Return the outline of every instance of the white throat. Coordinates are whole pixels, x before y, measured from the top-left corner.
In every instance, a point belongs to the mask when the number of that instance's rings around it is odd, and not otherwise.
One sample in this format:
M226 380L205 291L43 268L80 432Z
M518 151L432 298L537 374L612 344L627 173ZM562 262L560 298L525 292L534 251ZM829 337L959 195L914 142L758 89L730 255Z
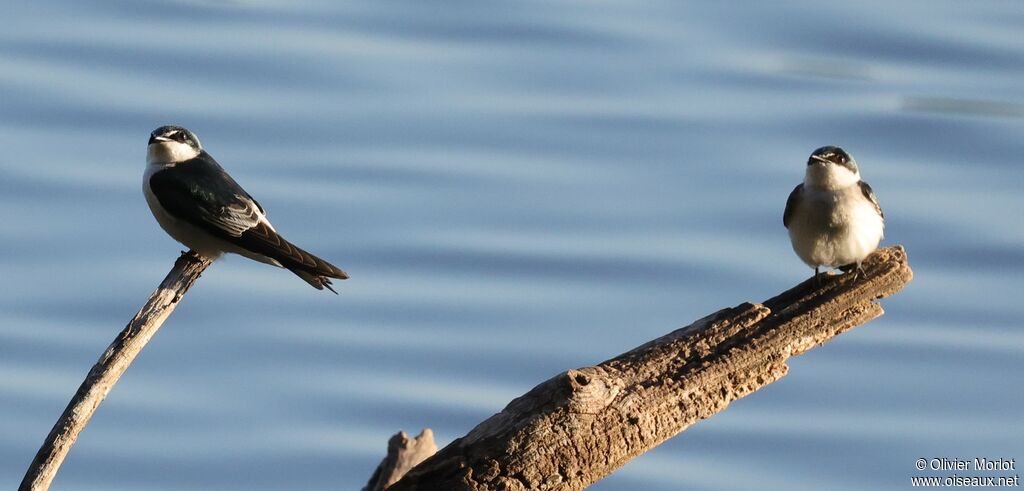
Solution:
M846 188L855 184L861 180L859 171L854 172L843 166L836 164L815 163L808 166L804 181L805 186L820 189L833 191Z
M189 145L184 143L173 141L158 141L149 145L147 151L147 164L171 164L181 162L192 159L199 155L200 151Z

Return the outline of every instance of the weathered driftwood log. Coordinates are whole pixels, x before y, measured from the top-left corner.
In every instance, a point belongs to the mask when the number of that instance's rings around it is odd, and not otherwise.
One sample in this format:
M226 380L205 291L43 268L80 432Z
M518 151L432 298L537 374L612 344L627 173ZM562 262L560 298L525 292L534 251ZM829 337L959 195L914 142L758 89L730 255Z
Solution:
M208 260L190 251L180 256L174 266L147 302L106 350L90 371L47 437L31 464L20 486L20 490L44 490L48 489L65 457L80 433L113 386L171 313L186 292L210 264Z
M761 304L744 303L718 312L596 366L567 371L545 381L407 473L388 490L465 490L582 489L691 425L724 409L728 404L782 377L788 371L786 360L824 342L836 335L883 314L876 300L896 293L913 278L903 247L897 246L878 251L869 257L859 278L849 274L809 280Z
M436 453L438 449L431 429L426 428L416 438L411 438L403 431L398 432L389 439L387 455L379 465L367 484L362 491L383 491L392 485L412 468L427 458Z

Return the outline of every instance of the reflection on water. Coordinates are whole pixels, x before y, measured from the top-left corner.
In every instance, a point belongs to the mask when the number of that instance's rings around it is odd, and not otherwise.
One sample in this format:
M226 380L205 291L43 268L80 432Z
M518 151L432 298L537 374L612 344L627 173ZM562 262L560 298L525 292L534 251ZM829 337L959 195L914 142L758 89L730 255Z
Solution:
M566 368L599 362L725 306L767 298L811 274L793 254L781 223L782 206L812 148L840 144L854 153L887 213L887 244L904 243L916 272L914 284L885 303L887 315L793 361L790 375L634 461L597 485L595 489L849 489L905 487L916 457L1024 457L1020 420L1022 368L1019 290L1024 229L1020 224L1022 56L1018 13L1012 3L857 4L825 6L799 1L761 5L596 3L495 5L418 3L116 2L94 5L59 2L9 5L0 35L0 277L0 487L12 488L85 372L168 269L180 248L158 229L140 195L145 139L159 124L178 123L196 130L206 147L266 207L282 234L351 272L338 297L319 294L288 273L232 256L212 267L106 401L66 461L56 485L73 489L354 489L364 484L394 431L433 427L442 443L457 437L535 384Z
M904 100L904 108L908 110L925 111L955 115L974 116L990 116L1019 117L1024 116L1024 105L1005 102L943 98L911 97Z

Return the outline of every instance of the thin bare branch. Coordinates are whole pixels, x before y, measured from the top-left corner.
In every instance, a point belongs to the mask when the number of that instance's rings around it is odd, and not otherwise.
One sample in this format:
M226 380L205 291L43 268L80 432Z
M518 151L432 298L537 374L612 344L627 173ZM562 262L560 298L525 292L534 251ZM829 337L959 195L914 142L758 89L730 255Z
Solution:
M187 291L212 262L190 251L180 256L171 270L146 303L105 351L90 371L47 437L31 464L19 488L23 491L28 490L40 491L48 489L71 447L98 407L124 372L161 326Z

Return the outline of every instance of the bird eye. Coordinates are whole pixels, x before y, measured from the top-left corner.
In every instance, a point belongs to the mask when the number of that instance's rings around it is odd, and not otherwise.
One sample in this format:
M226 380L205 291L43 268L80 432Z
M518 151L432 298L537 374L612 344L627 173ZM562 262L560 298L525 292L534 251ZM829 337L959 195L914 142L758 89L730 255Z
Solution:
M184 143L186 138L184 133L179 131L171 135L172 139L179 142Z

